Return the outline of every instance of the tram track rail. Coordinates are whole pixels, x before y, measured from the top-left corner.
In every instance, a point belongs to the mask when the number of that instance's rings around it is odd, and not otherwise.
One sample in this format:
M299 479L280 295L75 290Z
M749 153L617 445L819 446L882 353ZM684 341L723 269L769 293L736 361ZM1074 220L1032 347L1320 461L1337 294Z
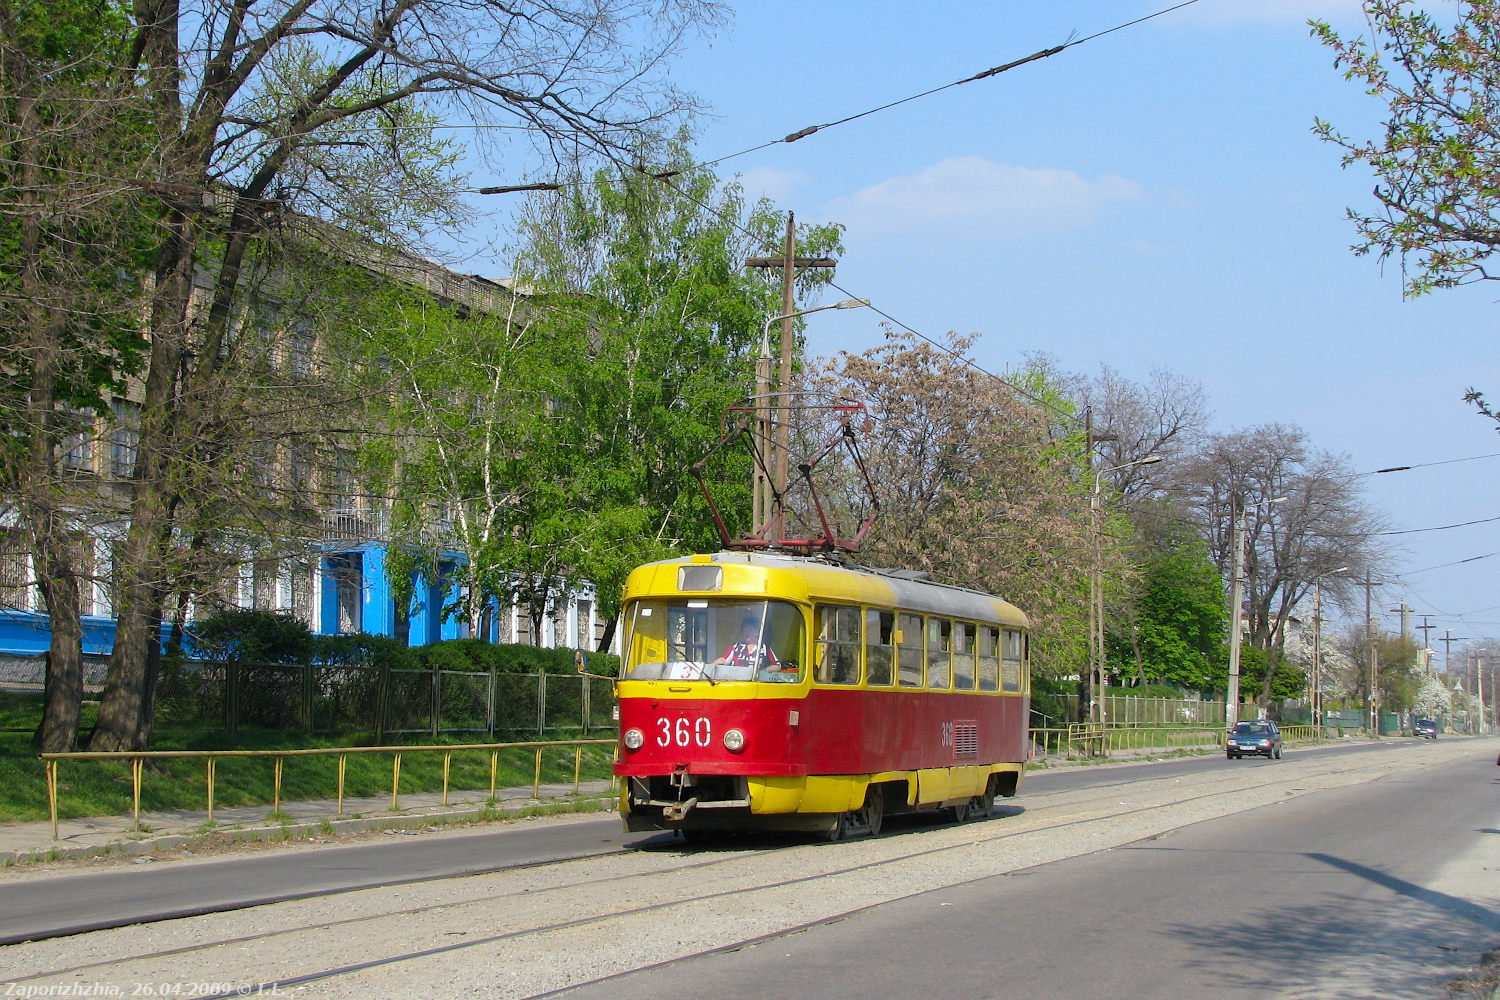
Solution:
M595 898L579 915L560 919L543 914L503 930L458 941L431 941L413 948L406 934L395 934L381 953L351 961L309 961L278 975L263 966L243 979L260 991L348 981L366 973L419 964L484 947L540 948L547 939L653 916L677 914L679 925L692 926L692 912L733 897L739 906L764 898L764 909L775 911L775 898L820 880L855 884L909 869L918 861L928 870L967 852L1013 841L1044 841L1066 830L1079 842L1063 856L1087 854L1162 835L1182 823L1133 826L1164 812L1222 815L1273 802L1319 786L1334 787L1385 775L1390 762L1355 759L1312 771L1287 764L1241 772L1229 783L1221 770L1161 781L1135 779L1089 788L1048 792L1027 798L1025 811L977 823L927 828L915 834L922 842L914 850L908 834L821 848L799 843L769 853L762 845L750 850L616 851L526 866L530 876L572 875L561 880L507 886L457 899L447 897L422 905L377 907L377 912L240 934L213 935L194 943L27 972L15 982L27 984L92 975L116 977L124 964L156 967L233 950L272 954L297 940L412 923L448 911L446 927L466 926L464 918L510 904L555 900L552 913L576 912L578 903ZM1046 853L1033 862L989 864L967 877L942 877L904 889L879 891L859 906L830 908L799 920L602 974L514 994L544 998L631 972L743 948L859 914L873 906L1048 863L1058 858ZM746 877L764 867L781 870L791 855L803 866L785 877ZM670 883L698 884L707 878L728 884L712 891L684 891ZM831 853L860 856L859 863L827 866ZM1136 803L1115 801L1124 793L1147 792L1158 791ZM524 874L513 868L470 878L489 879ZM611 870L624 854L631 857L626 871ZM1128 828L1109 837L1097 830L1114 825ZM1202 787L1181 796L1185 780ZM1031 820L1020 827L1004 825L1019 818ZM452 878L404 883L418 886Z

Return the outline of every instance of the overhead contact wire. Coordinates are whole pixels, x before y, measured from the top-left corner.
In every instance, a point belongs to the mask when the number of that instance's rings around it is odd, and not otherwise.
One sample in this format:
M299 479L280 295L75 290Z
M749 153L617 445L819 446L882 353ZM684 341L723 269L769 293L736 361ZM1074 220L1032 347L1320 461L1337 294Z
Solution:
M752 147L707 161L702 165L711 166L777 145L793 143L823 130L841 125L937 94L943 91L990 78L1027 64L1059 54L1068 49L1108 34L1134 26L1199 2L1199 0L1185 0L1178 4L1080 38L1070 38L1060 44L982 71L965 78L942 85L825 123L806 126L781 138L767 141Z

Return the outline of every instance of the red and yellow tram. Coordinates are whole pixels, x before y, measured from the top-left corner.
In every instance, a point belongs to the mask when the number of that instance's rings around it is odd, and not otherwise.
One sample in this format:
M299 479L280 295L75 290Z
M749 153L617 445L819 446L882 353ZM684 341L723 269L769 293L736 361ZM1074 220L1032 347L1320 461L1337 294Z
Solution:
M1029 681L1027 619L1014 605L977 592L823 557L728 551L649 564L635 569L626 582L624 652L618 691L621 737L615 772L622 779L620 809L628 831L681 830L686 834L746 830L814 830L835 838L860 830L878 832L885 814L945 808L961 820L974 808L987 814L995 797L1018 792L1028 751Z

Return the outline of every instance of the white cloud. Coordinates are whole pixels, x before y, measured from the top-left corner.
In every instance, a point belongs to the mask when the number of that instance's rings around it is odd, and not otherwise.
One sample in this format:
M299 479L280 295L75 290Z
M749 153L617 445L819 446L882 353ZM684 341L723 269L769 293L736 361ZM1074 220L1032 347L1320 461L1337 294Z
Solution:
M782 203L787 202L792 194L806 183L807 177L805 172L798 170L785 170L767 167L753 167L738 175L738 180L744 190L746 198L752 204L763 197L770 198L773 202Z
M890 179L828 203L820 209L819 216L847 224L851 230L906 233L935 232L972 239L1003 240L1089 226L1111 206L1141 198L1139 185L1113 174L1089 180L1071 171L1046 168L1037 169L997 163L973 155L939 162L915 174Z

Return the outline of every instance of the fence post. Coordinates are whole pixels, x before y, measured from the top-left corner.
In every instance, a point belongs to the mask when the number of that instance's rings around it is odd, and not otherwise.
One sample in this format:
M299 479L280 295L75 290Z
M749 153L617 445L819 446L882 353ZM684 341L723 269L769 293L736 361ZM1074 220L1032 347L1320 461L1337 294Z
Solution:
M48 760L45 765L45 771L49 803L49 810L51 822L53 840L59 839L58 824L58 760Z
M229 734L234 736L237 732L238 700L238 681L239 663L237 658L231 657L225 663L225 694L224 699L226 728Z
M489 674L489 679L487 691L487 724L486 731L488 735L493 736L495 729L495 717L498 698L498 672L496 667L492 665Z
M545 731L546 713L546 679L547 675L544 670L537 673L538 683L537 710L537 734L541 734Z
M383 657L377 668L377 685L375 710L376 718L374 724L375 740L377 744L383 743L384 725L388 704L389 663Z
M301 703L303 728L310 733L313 729L314 682L313 667L311 656L304 665Z
M581 696L581 708L582 716L581 721L583 734L587 737L591 714L590 710L591 678L587 672L578 674L579 681L582 687Z

